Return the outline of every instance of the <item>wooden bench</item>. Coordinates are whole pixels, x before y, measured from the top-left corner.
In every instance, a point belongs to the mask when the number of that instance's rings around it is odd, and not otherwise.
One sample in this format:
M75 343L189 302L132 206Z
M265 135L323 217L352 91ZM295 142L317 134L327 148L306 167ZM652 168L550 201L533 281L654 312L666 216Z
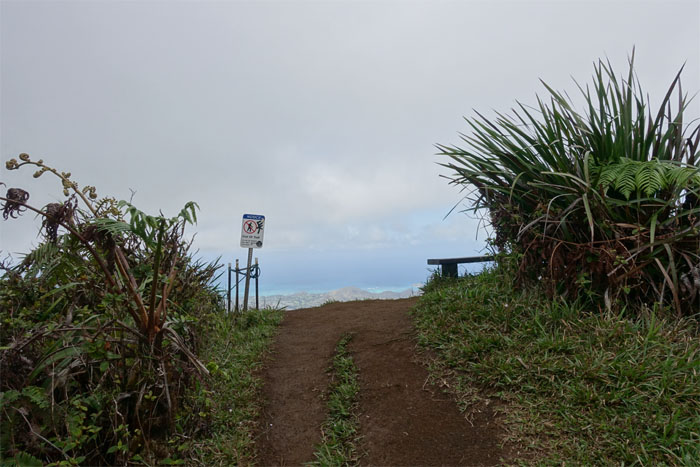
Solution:
M492 261L494 260L494 256L490 256L480 256L456 258L434 259L428 259L427 261L428 265L441 265L441 273L442 277L458 277L458 264L467 263L474 263Z

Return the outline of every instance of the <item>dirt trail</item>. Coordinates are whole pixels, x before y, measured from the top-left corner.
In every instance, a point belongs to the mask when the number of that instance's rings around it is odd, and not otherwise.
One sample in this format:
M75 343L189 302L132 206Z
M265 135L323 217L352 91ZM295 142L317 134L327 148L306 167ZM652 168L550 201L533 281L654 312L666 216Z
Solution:
M499 430L492 413L480 412L468 422L449 396L425 383L428 375L424 367L415 361L413 330L408 312L415 303L415 299L387 301L378 300L329 304L322 307L287 312L273 347L273 352L263 373L265 404L258 441L260 465L297 465L313 460L313 447L320 439L320 426L328 413L321 397L329 384L327 372L336 343L346 331L354 334L349 348L359 369L361 437L360 447L362 465L495 465L504 454L497 442Z

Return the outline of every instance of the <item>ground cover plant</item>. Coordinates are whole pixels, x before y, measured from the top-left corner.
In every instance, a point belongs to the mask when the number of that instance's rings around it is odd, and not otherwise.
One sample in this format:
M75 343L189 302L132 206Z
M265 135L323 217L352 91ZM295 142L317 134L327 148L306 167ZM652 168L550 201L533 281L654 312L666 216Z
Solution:
M195 261L184 236L185 225L196 222L196 203L189 203L174 217L147 215L129 203L98 195L94 186L80 186L67 174L22 154L6 163L7 170L35 169L34 177L53 175L61 186L66 200L41 207L31 205L29 192L13 186L1 197L3 217L7 223L28 212L38 215L42 221L42 242L17 264L1 263L0 290L0 454L4 464L103 465L124 465L134 463L175 463L179 451L171 439L194 434L202 424L195 419L207 416L206 400L191 389L208 385L210 369L197 357L210 320L223 310L220 296L213 285L219 265ZM194 414L185 425L180 423L182 410Z
M359 457L356 446L359 434L358 403L359 384L358 379L358 370L347 348L353 334L345 334L340 340L337 345L330 370L331 378L327 396L328 416L321 428L321 441L316 447L314 453L316 460L309 465L336 466L358 465Z
M592 86L578 86L587 108L579 113L569 96L545 85L549 96L537 100L537 108L521 104L509 114L498 113L494 120L481 115L466 119L471 132L461 135L464 146L437 145L441 154L451 159L443 165L452 171L450 181L468 191L469 210L487 210L494 233L494 245L499 251L515 253L519 259L518 284L544 282L551 297L561 293L575 299L581 294L598 308L618 309L626 305L656 302L673 306L677 313L694 314L700 309L700 123L686 121L687 97L682 91L679 71L656 110L652 110L649 97L644 94L634 71L634 52L626 78L616 75L609 62L597 62Z
M542 287L519 290L514 288L517 264L510 266L502 264L479 275L455 279L434 278L427 284L414 313L419 343L435 352L430 371L438 382L447 380L464 410L479 406L489 399L499 399L507 404L494 404L503 415L509 442L521 452L513 462L551 464L570 463L576 465L696 465L700 455L700 338L697 321L679 318L653 305L631 312L594 311L582 300L548 299Z
M208 362L212 377L210 385L197 391L198 397L204 400L208 409L205 413L206 422L196 438L184 441L189 465L250 465L255 463L256 453L254 438L257 423L259 423L262 380L259 374L265 354L283 316L282 310L267 309L259 310L252 309L242 314L218 314L211 319L206 341L202 346L201 358ZM199 418L197 414L190 415L183 411L181 424L190 425L189 417Z

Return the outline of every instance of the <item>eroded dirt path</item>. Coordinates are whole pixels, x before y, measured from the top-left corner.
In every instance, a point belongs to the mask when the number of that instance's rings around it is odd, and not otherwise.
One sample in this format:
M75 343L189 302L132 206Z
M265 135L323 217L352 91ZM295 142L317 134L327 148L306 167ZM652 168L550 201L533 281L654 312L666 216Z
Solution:
M496 465L504 454L498 445L498 426L492 414L485 412L477 414L468 422L453 400L425 382L428 376L426 369L415 360L415 345L409 311L416 299L386 301L378 300L329 304L322 307L287 312L263 374L265 404L258 441L259 465L299 465L313 460L313 448L320 440L320 426L328 413L321 396L326 390L329 381L326 373L336 344L344 332L354 333L349 348L359 369L361 426L361 465Z

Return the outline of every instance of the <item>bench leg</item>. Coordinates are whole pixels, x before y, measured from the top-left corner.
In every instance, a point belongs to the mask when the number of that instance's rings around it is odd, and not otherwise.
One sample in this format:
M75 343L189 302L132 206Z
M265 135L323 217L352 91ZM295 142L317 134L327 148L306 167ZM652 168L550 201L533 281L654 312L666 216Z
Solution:
M443 264L441 265L442 271L442 276L445 277L450 277L454 278L458 277L458 266L455 262L451 264Z

